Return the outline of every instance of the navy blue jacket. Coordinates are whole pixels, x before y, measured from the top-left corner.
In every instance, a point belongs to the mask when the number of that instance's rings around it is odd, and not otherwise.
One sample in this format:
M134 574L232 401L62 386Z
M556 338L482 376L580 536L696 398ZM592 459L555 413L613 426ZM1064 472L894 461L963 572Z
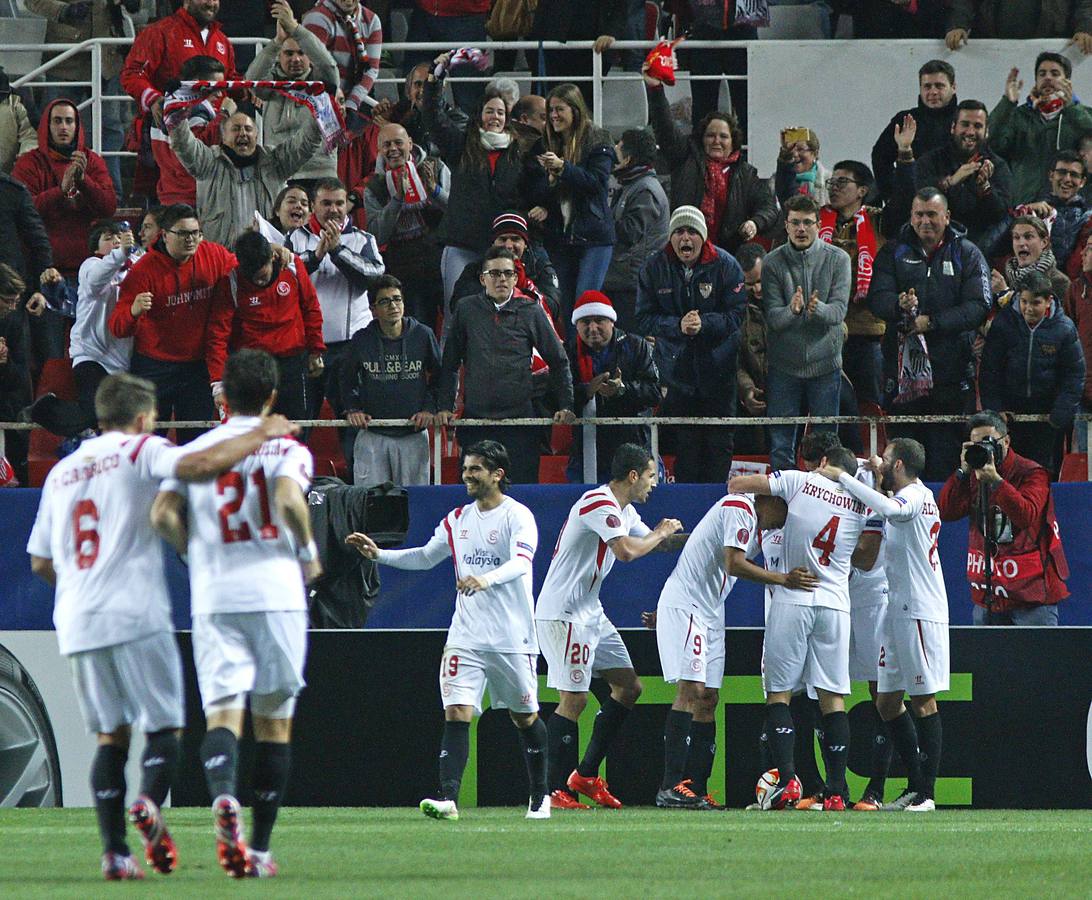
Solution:
M972 376L971 348L974 330L985 321L992 302L989 268L980 250L964 236L966 232L953 221L946 231L943 243L929 259L924 252L917 236L909 224L903 227L897 240L888 243L877 253L868 298L869 307L875 315L896 326L903 320L898 301L899 294L914 288L917 297L919 315L928 315L933 327L925 336L933 373L934 386L957 386ZM884 359L890 376L898 358L898 327L888 327L884 339Z
M981 362L979 379L981 400L984 408L1017 412L1049 413L1053 427L1064 429L1071 428L1083 390L1086 364L1075 324L1062 312L1060 302L1054 299L1051 312L1032 330L1018 308L1019 300L1015 300L996 314L987 336Z
M615 242L614 223L609 201L609 181L616 159L610 135L597 129L589 133L578 165L567 161L557 181L550 185L547 174L541 166L531 165L528 170L528 192L533 204L544 206L549 212L544 225L546 246L567 245L579 247L612 246ZM570 222L565 226L561 209L561 201L565 196L571 201Z
M688 284L684 277L684 267L670 245L649 259L639 274L635 316L640 334L655 337L654 357L663 384L686 395L708 397L734 397L741 322L746 306L743 273L736 259L726 251L706 241ZM685 336L680 329L681 318L691 310L698 310L703 325L697 335Z

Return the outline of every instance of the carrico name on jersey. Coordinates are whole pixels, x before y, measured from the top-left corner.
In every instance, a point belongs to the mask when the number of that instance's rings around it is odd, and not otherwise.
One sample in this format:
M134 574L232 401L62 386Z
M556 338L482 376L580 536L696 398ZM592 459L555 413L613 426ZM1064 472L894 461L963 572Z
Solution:
M706 513L688 538L676 565L661 591L659 606L687 610L700 617L709 626L724 627L724 602L737 580L727 575L724 548L743 549L748 559L757 555L759 548L758 524L752 495L728 494L716 502Z
M32 555L52 560L57 576L54 618L61 654L70 654L135 640L159 632L172 630L171 606L163 571L162 543L149 524L150 511L161 479L173 477L179 459L194 448L179 448L156 435L134 435L113 431L83 442L77 450L56 464L45 481L36 518L26 549Z
M827 607L848 612L850 608L848 583L851 567L850 560L867 518L868 508L837 484L816 473L784 470L769 475L771 493L786 500L788 511L784 533L784 571L803 566L818 576L820 583L813 591L775 587L773 601L802 605Z
M270 440L213 481L183 485L176 482L165 483L163 488L185 496L189 513L189 537L188 548L192 613L197 614L307 610L302 571L296 557L296 545L290 529L275 516L274 493L278 478L289 478L305 492L309 489L313 468L311 452L296 440L287 437ZM256 417L234 416L229 421L198 437L186 447L200 450L252 430L260 422Z
M622 509L608 486L601 486L586 492L572 507L557 539L552 560L539 596L535 614L537 619L571 621L578 624L591 624L603 613L599 595L602 584L616 560L608 544L616 538L630 535L641 537L650 532L631 503Z

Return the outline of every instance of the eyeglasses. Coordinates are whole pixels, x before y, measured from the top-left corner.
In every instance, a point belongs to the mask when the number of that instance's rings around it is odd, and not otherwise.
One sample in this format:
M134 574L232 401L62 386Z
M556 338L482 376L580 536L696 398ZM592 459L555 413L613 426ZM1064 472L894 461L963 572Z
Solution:
M404 305L404 299L400 296L391 296L375 300L375 305L379 307L395 305Z
M860 185L861 183L853 179L846 177L837 177L828 179L827 184L829 188L841 188L849 184Z
M1085 177L1083 173L1071 170L1059 169L1054 169L1053 174L1057 176L1061 180L1067 180L1079 181Z
M174 235L183 240L197 240L204 234L200 228L195 230L168 230L168 233Z
M484 270L485 275L495 279L506 279L515 278L517 274L514 269L507 269L503 270L497 269Z

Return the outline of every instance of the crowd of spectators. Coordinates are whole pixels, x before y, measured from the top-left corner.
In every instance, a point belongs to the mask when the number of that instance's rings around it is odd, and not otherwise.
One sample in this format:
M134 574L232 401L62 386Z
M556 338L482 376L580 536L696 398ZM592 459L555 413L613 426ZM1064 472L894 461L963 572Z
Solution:
M391 4L341 0L144 0L26 0L26 9L49 19L49 42L123 35L133 46L103 58L103 89L134 101L103 104L103 151L134 150L134 172L90 149L86 89L57 87L22 96L0 80L0 419L28 418L76 441L93 430L93 391L106 373L130 370L156 383L161 419L209 420L224 409L218 379L227 354L244 346L267 349L279 360L279 409L296 418L320 416L324 401L349 424L339 438L357 482L428 483L428 427L453 426L460 444L493 437L508 446L515 481L536 481L547 432L501 420L534 416L569 424L575 416L783 417L870 413L964 416L982 408L1049 416L1049 423L1010 429L1014 449L1057 474L1077 413L1092 410L1092 377L1084 362L1092 346L1092 112L1073 93L1071 59L1040 51L1027 89L1017 68L1007 74L1001 99L957 97L954 65L933 59L920 66L917 106L894 113L866 160L820 159L822 126L784 128L775 172L763 176L746 158L747 94L743 80L728 81L732 110L718 108L719 81L693 81L690 129L671 110L662 73L614 41L647 36L644 3L540 0L532 20L489 0L415 0L407 40L446 42L450 52L400 54L400 97L375 97ZM920 2L859 5L855 36L943 38L952 50L983 37L1064 38L1092 53L1092 3ZM490 37L594 41L604 63L643 73L648 125L612 135L594 124L587 83L563 83L529 94L510 78L468 82L491 64L480 52ZM738 428L694 424L662 429L677 481L724 481L735 453L768 453L773 469L794 465L800 428L782 425ZM673 0L662 18L695 39L755 40L765 4ZM340 114L335 141L323 126L321 107L275 88L226 87L177 112L177 83L245 80L322 82ZM958 424L904 427L927 446L927 479L944 480L958 464L964 432ZM694 74L745 74L745 51L683 48L680 62ZM39 372L54 359L71 359L79 400L32 396ZM590 54L549 51L531 67L578 80L590 72ZM648 428L616 425L597 432L599 471L618 442L649 443ZM27 480L25 433L8 432L5 450L21 482ZM576 428L567 473L581 479L583 430ZM242 34L270 39L256 55L231 41ZM59 75L90 78L79 55ZM494 71L514 68L514 54L496 52ZM835 13L820 18L822 36L833 35ZM496 425L458 426L459 417L498 421ZM376 429L371 420L394 418L405 425Z

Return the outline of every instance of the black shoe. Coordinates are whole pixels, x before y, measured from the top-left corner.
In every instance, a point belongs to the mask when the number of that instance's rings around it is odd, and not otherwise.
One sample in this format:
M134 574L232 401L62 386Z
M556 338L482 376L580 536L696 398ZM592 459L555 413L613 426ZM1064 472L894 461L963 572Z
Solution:
M686 780L669 789L660 789L657 793L655 800L655 805L660 808L685 809L702 809L703 799L699 797L689 788L689 780Z
M22 423L35 423L46 427L47 423L42 421L43 417L48 415L48 410L52 408L58 400L57 394L48 391L18 413L18 421Z

